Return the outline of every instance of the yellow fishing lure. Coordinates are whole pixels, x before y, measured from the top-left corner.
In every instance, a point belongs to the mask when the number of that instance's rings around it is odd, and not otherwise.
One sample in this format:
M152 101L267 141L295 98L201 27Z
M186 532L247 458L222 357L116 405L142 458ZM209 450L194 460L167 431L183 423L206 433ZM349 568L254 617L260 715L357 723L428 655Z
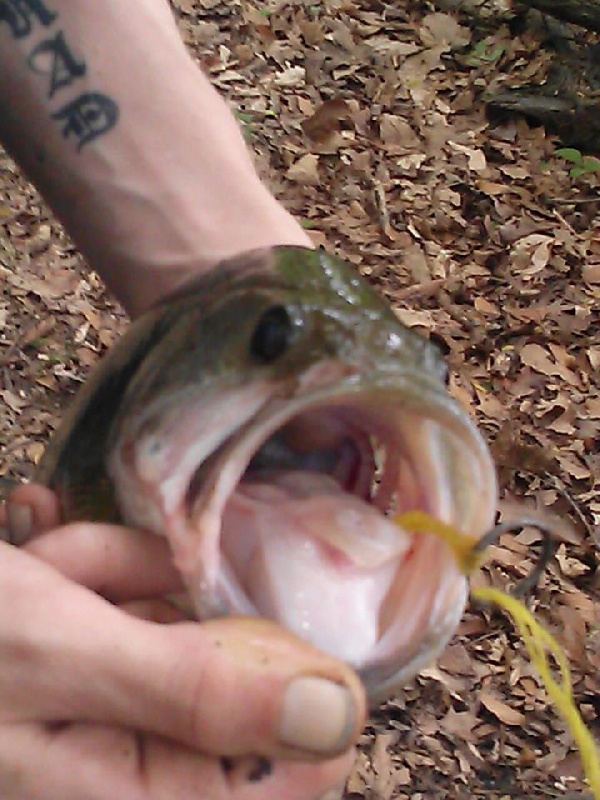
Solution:
M530 658L538 672L548 695L565 720L581 755L582 766L587 781L596 800L600 800L600 757L593 738L582 719L573 698L568 661L562 649L554 637L538 623L526 606L516 597L493 587L485 587L471 590L471 596L478 600L498 605L510 616L521 636ZM466 576L483 564L486 536L482 542L459 532L451 526L437 520L422 511L411 511L396 516L395 520L403 529L418 533L430 533L444 540L453 551L460 569ZM553 659L560 680L554 678L549 657ZM539 527L538 522L531 523Z

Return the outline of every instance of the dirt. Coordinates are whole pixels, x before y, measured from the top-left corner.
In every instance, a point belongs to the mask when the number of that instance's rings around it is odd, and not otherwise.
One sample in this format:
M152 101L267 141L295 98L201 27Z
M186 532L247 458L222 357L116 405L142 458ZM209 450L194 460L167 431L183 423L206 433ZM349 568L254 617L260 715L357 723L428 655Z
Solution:
M452 369L451 389L476 417L496 456L504 502L526 509L545 509L563 520L557 553L528 604L564 647L571 665L575 699L591 731L600 733L600 611L597 566L600 513L600 162L560 154L560 144L543 130L519 121L489 122L485 115L485 93L537 75L547 57L533 31L516 32L500 22L491 31L471 29L465 20L421 5L351 0L313 2L179 0L175 3L184 40L234 108L262 175L279 198L300 217L316 243L348 259L388 297L401 320L441 343ZM375 714L361 741L360 756L348 787L349 798L554 798L584 791L579 759L568 731L537 680L518 636L502 614L472 605L442 659ZM94 274L84 271L80 257L49 212L6 155L0 158L0 292L0 478L27 479L74 391L126 324L125 316ZM504 536L474 581L509 589L532 568L537 544L534 530Z

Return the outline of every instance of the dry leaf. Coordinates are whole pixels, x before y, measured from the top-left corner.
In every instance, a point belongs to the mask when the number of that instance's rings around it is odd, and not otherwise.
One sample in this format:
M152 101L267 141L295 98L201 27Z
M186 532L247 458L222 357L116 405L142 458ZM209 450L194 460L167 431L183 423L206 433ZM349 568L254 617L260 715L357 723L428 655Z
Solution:
M345 100L333 98L326 101L319 106L312 116L302 122L302 128L305 134L312 140L318 143L323 144L328 142L332 134L337 134L341 129L341 122L351 119L351 107Z
M5 405L13 411L18 412L28 405L28 401L24 398L19 396L14 392L8 389L0 390L0 398Z
M479 695L479 699L483 706L503 723L510 726L523 726L526 721L526 716L514 708L505 703L495 696L485 691Z
M469 28L460 25L454 16L440 12L433 12L424 17L422 21L423 25L420 31L421 38L426 46L430 46L442 43L446 43L456 48L462 48L469 44L471 40L471 33Z
M458 736L463 739L468 740L472 730L479 722L478 717L470 711L461 712L457 712L451 707L445 716L440 722L441 729L451 736Z
M420 140L406 120L397 115L383 114L380 119L379 126L380 138L384 144L389 145L401 146L407 148L412 148L420 146Z
M592 285L596 285L600 284L600 264L585 264L582 268L582 279L587 283Z
M303 18L298 23L299 28L306 43L312 46L320 44L324 40L325 32L322 23L317 20L310 20Z
M35 464L37 464L41 458L44 452L45 448L44 444L40 442L35 442L30 444L26 448L26 454L27 458Z
M469 147L450 141L449 146L456 151L462 153L467 156L468 169L477 172L484 172L487 168L487 163L486 158L482 150Z
M298 87L304 85L306 72L304 67L298 66L292 66L276 74L274 81L275 84L280 87Z
M555 362L550 356L549 352L544 348L536 344L526 344L520 351L520 358L522 363L547 376L559 376L571 384L577 385L579 382L577 376L569 369L562 365Z
M320 177L318 168L319 160L319 156L312 154L305 154L288 169L285 176L290 180L302 185L309 186L317 186L320 182Z

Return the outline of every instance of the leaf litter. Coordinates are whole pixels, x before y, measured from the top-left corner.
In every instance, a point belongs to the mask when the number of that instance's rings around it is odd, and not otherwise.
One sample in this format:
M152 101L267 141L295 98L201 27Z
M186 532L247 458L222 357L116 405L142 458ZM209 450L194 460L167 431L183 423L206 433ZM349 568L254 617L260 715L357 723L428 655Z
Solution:
M315 242L348 259L388 297L400 319L440 343L452 369L451 390L472 413L489 439L498 467L504 503L515 508L548 510L569 522L554 559L528 604L563 646L571 664L575 698L591 732L600 735L600 609L597 571L600 518L600 174L594 170L574 177L556 139L522 121L489 122L485 115L485 93L520 76L530 80L547 58L530 30L515 31L500 20L491 30L470 27L467 20L417 4L395 4L381 0L176 0L173 4L185 42L236 112L263 179L303 224ZM571 739L540 686L517 635L499 612L472 605L439 662L371 716L346 793L353 800L580 797L586 791ZM83 272L81 259L56 221L6 155L0 158L0 403L0 480L27 480L70 399L96 361L126 326L126 317L93 273ZM535 533L503 536L474 582L509 589L530 571L534 561Z

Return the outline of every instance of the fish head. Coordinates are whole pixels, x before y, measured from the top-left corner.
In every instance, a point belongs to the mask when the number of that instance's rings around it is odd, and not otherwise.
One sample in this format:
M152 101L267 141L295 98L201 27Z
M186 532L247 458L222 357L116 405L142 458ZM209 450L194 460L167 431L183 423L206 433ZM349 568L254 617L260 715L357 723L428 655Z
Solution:
M417 509L479 538L493 523L497 498L495 471L485 442L468 415L446 391L446 366L436 346L402 325L389 307L352 267L322 252L284 247L256 253L242 269L224 267L210 286L200 281L177 293L157 313L157 344L147 352L130 381L112 427L107 465L124 522L166 536L199 619L226 614L266 616L358 669L373 700L389 695L436 656L456 629L466 603L467 585L449 548L436 537L403 529L391 516Z

